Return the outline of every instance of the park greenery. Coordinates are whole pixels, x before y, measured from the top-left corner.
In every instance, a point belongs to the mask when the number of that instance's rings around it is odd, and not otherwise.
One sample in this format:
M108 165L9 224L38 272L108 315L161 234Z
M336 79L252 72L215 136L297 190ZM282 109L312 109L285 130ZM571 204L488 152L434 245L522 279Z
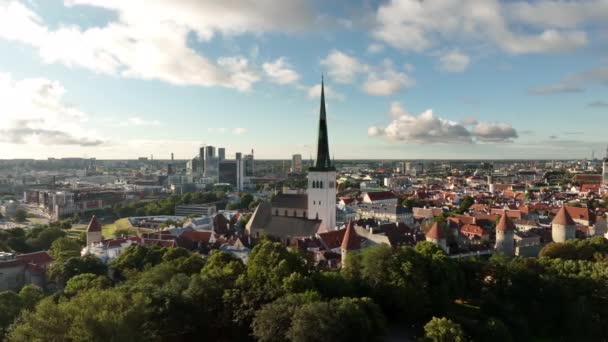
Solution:
M540 339L549 340L603 340L607 335L608 299L608 241L598 238L572 243L547 245L541 258L507 258L499 255L488 259L452 259L434 244L423 242L413 247L392 248L382 244L349 254L341 271L316 268L305 253L287 249L278 243L264 240L255 246L246 264L228 253L214 250L207 258L180 248L131 246L108 266L91 256L79 256L79 244L59 236L49 243L50 252L56 260L49 272L49 279L57 284L58 291L45 293L30 285L17 292L0 292L0 331L8 341L100 341L104 340L159 341L192 340L237 341L373 341L395 336L432 341L511 341Z
M113 209L114 215L118 217L141 216L168 215L174 215L176 205L203 204L222 202L226 200L226 193L219 191L216 192L197 192L182 194L184 195L173 194L161 200L157 200L151 201L147 200L135 201L124 204L116 205Z

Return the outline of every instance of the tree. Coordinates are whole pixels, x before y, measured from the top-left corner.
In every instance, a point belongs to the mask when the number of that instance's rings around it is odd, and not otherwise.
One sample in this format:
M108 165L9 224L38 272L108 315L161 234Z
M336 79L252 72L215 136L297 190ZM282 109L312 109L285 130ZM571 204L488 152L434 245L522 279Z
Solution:
M89 273L99 275L107 275L107 266L101 262L101 260L94 256L90 255L86 255L82 257L72 257L64 261L59 260L52 265L49 272L49 278L53 280L65 283L73 277L82 274Z
M76 257L80 256L80 252L81 246L77 241L67 237L62 237L55 240L52 244L49 252L55 260L64 260L72 257Z
M39 233L36 238L31 241L31 246L33 251L48 250L54 241L62 237L66 236L66 232L59 228L53 227L43 228Z
M16 211L15 217L15 221L18 222L25 222L27 219L27 212L24 210L20 209Z
M307 293L289 294L280 298L273 302L263 306L260 310L256 311L252 325L253 333L257 340L263 342L284 341L288 338L287 334L291 326L293 315L302 305L320 300L320 296L315 292L305 292Z
M16 321L8 335L8 340L17 342L34 341L144 341L153 340L154 326L148 326L147 304L144 296L137 293L133 294L117 289L108 289L95 291L86 291L69 300L61 300L56 303L51 298L43 299L33 311L27 312Z
M20 290L19 295L24 309L31 310L35 307L37 303L45 297L44 293L40 287L33 285L26 285Z
M118 276L124 276L124 272L128 270L142 270L147 266L153 266L159 264L162 260L162 258L166 250L161 248L150 248L138 245L134 245L125 249L123 253L120 254L118 258L114 259L111 266L116 270Z
M446 317L441 318L433 317L424 327L425 335L425 339L429 341L438 342L461 342L465 341L464 334L460 326L449 319L445 318Z
M83 273L85 274L80 274L73 277L68 280L64 289L64 293L69 296L74 296L84 291L92 290L93 289L97 290L109 288L111 284L110 279L106 276L89 273Z
M14 320L19 314L23 306L22 301L19 295L14 292L10 291L0 292L0 338L4 336L8 328Z
M326 341L368 341L381 340L385 333L384 318L378 306L373 303L369 298L339 298L328 302L318 301L305 304L301 306L294 312L291 325L287 332L288 340L299 342Z

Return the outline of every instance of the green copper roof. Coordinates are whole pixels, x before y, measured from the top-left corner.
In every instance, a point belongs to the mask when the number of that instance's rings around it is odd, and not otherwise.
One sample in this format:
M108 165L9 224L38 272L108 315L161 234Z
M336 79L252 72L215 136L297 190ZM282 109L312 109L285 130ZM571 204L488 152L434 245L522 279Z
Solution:
M309 169L312 171L334 171L335 169L332 164L329 151L328 135L326 113L324 90L324 82L322 77L321 99L320 106L320 116L318 137L317 150L317 157L316 162L314 166Z

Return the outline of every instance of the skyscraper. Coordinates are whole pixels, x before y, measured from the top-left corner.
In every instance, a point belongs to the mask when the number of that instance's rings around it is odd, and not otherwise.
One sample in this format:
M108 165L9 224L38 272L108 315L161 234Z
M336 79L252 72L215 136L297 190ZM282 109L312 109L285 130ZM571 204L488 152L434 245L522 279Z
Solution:
M300 154L296 154L292 156L291 171L297 173L303 172L302 171L302 155Z
M321 98L320 105L320 116L318 129L317 158L314 165L309 168L308 179L308 219L318 219L322 221L318 232L330 231L336 229L336 170L331 161L329 148L327 122L324 92L324 83L322 78Z
M218 157L220 162L225 160L225 148L218 148Z

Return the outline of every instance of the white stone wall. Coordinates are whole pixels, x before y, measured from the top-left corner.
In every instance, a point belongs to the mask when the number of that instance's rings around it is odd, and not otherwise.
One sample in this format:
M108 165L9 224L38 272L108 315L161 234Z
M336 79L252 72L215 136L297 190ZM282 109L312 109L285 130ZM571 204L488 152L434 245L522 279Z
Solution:
M334 171L322 172L310 171L308 175L308 219L318 219L323 220L318 231L328 231L335 230L336 226L336 212L335 208L336 200L336 172Z
M505 254L503 255L513 256L515 252L514 237L514 231L496 231L496 237L495 250L500 253Z

